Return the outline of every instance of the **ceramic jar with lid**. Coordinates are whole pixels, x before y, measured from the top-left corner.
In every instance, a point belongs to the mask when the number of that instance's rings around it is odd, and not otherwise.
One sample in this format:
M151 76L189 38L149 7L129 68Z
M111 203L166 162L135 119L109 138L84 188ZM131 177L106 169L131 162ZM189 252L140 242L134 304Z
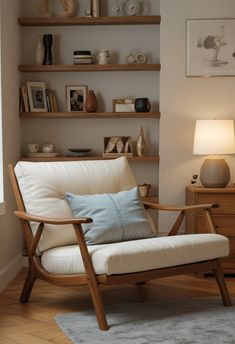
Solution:
M109 64L110 62L110 55L109 50L107 50L103 49L99 51L96 57L97 59L97 63L100 64L104 65L105 64Z

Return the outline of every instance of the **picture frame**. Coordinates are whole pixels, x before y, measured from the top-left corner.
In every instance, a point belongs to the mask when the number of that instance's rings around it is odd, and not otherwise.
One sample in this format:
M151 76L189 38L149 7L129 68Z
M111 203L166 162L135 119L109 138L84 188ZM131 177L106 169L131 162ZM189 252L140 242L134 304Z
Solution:
M187 22L187 67L186 76L230 76L235 75L235 50L234 46L235 36L235 19L189 19Z
M28 81L27 84L27 89L29 104L29 108L31 112L46 112L48 111L46 99L46 82L34 82Z
M129 136L110 136L108 137L104 137L103 145L104 149L103 153L103 157L118 157L122 156L131 157L133 156L133 142L131 137Z
M87 85L67 85L65 86L66 92L66 107L68 112L86 112L85 107L86 98L87 94Z
M112 102L113 108L113 112L135 112L135 99L128 98L124 98L120 99L113 99Z

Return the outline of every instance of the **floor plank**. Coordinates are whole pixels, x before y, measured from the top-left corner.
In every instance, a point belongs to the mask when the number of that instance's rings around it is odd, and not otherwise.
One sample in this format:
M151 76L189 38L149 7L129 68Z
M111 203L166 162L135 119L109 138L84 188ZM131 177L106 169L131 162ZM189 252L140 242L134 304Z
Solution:
M64 313L76 312L92 308L92 303L87 286L81 287L77 287L65 288L53 286L43 281L37 281L33 290L29 304L20 304L18 301L24 279L26 275L26 270L23 270L17 277L0 295L0 344L67 344L71 343L60 330L54 320L55 314ZM163 298L168 302L175 299L184 301L190 298L197 298L200 303L200 298L214 296L219 296L217 285L213 277L199 278L192 275L187 276L181 276L165 278L150 282L143 286L127 285L104 287L102 289L103 300L105 305L118 303L142 301L149 301L156 302ZM226 278L228 286L231 296L235 297L235 278Z

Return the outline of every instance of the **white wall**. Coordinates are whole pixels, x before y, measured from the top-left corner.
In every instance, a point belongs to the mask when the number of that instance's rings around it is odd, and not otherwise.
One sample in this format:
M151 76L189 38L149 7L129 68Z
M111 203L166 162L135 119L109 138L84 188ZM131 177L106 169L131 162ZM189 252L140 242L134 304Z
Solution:
M235 99L234 95L235 83L235 77L220 77L206 78L196 77L192 78L186 77L186 19L233 18L235 11L235 0L161 0L160 11L162 16L161 33L161 62L162 66L160 86L160 107L162 114L160 125L160 197L161 203L184 204L185 200L185 187L192 175L199 172L204 157L193 156L192 151L194 128L196 119L228 118L235 119ZM174 217L167 214L160 214L160 226L163 230L168 229ZM235 159L229 156L227 160L230 164L233 181L235 169Z
M15 163L18 159L20 155L21 137L20 123L18 113L18 95L19 83L18 66L20 59L20 31L17 22L17 18L20 12L20 2L17 0L9 0L7 1L1 1L1 40L2 54L1 58L2 66L2 88L3 142L4 183L4 193L7 206L7 211L6 215L0 217L0 290L4 288L7 283L16 275L21 268L22 262L21 256L22 254L22 242L19 223L14 217L13 212L16 208L12 190L10 184L7 169L8 163Z

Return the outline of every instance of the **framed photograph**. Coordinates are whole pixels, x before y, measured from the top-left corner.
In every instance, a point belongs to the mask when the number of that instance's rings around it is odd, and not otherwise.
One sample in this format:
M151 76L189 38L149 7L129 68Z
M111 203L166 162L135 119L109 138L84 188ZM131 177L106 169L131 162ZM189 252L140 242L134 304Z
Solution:
M228 76L235 75L235 19L202 19L198 20L187 20L187 76Z
M104 137L104 149L103 156L106 157L112 157L127 156L132 157L133 155L133 147L132 138L129 136L113 136L109 137Z
M113 112L135 112L135 99L113 99Z
M87 86L85 85L76 85L78 86L67 85L66 88L66 101L67 111L70 112L85 112L85 104L87 93Z
M27 82L27 88L28 96L30 111L33 112L46 112L48 111L47 107L46 96L46 83L44 82Z

